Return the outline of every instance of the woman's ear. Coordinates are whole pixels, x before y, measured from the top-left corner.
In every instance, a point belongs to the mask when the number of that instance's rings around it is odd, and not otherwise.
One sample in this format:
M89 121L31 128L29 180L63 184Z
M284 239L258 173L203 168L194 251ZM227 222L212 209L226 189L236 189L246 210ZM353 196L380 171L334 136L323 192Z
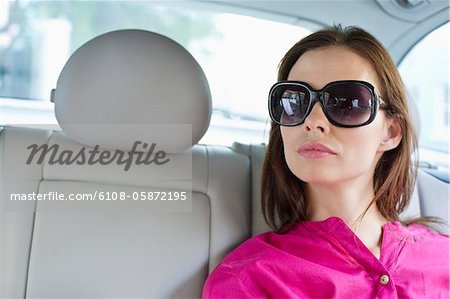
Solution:
M380 142L378 150L381 152L383 152L391 150L397 147L400 143L402 139L402 129L398 120L395 116L387 118L386 119L386 124L384 130L384 136L381 142Z

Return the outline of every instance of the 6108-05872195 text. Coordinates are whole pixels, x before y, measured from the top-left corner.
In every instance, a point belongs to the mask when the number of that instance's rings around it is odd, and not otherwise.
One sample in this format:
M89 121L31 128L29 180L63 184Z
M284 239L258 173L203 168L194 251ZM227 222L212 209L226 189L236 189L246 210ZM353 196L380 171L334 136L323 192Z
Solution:
M183 201L188 199L188 192L184 191L135 191L131 192L119 191L96 191L89 193L64 193L53 191L43 193L38 193L34 192L30 193L14 193L10 194L10 200L13 201L94 201L98 200L103 201L122 201L126 200L143 201L176 201L180 200Z

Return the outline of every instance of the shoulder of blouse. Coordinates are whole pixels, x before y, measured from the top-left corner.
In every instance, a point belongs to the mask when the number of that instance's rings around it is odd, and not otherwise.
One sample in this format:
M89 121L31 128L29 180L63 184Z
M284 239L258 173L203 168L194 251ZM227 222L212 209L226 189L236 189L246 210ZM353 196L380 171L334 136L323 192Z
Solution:
M426 227L419 224L412 224L406 227L402 226L404 231L408 234L412 236L416 241L421 240L425 240L428 242L432 240L440 241L438 240L446 241L450 241L450 236L449 234L441 233L434 231L431 230Z

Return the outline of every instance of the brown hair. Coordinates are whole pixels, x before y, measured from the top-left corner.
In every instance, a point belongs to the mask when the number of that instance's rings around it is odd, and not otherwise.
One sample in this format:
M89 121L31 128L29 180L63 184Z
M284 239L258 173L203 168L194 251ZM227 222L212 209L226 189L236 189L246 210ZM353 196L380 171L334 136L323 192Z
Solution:
M399 215L407 206L411 198L415 182L417 165L410 155L416 153L417 147L416 135L410 119L405 90L399 73L395 64L387 51L377 39L361 28L334 26L316 32L304 38L294 45L285 55L279 64L278 81L287 80L289 72L301 55L310 50L331 46L345 46L371 63L380 83L380 93L392 112L389 117L396 117L401 127L402 133L402 139L400 143L395 149L385 152L377 163L374 174L374 197L371 203L360 217L362 217L374 202L383 216L389 221L399 221ZM287 230L296 222L307 220L308 201L305 197L305 183L295 176L289 169L284 157L284 150L279 125L272 123L268 146L263 166L261 195L263 215L269 226L277 232L281 233ZM434 217L423 217L401 221L405 226L414 223L422 224L434 229L430 224L443 222Z

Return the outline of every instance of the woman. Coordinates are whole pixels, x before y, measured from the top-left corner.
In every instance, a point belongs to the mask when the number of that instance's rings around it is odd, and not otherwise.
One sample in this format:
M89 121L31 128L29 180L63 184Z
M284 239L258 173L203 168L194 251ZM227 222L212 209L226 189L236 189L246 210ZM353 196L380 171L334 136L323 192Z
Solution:
M433 219L421 218L400 222L399 215L410 202L415 178L415 169L412 165L411 154L416 148L416 139L410 120L404 88L396 67L386 50L375 38L363 30L355 27L333 27L311 34L292 47L281 61L278 77L279 82L272 87L269 96L269 111L273 122L263 170L262 204L265 219L274 230L249 239L226 257L211 274L204 287L203 298L395 298L448 298L450 293L449 270L449 236L431 231L421 224L430 224Z

